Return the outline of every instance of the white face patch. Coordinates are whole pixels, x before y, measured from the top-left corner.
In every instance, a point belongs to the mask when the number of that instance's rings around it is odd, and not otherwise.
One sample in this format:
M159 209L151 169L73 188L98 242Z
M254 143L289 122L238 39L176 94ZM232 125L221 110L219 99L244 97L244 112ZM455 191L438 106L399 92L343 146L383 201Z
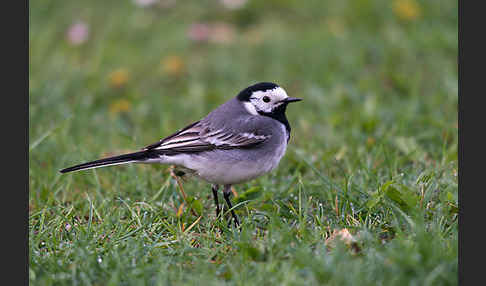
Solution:
M275 108L283 104L281 101L289 97L286 92L282 87L276 87L276 88L263 91L257 91L253 92L250 98L250 102L245 102L245 107L249 113L257 115L259 111L267 113L271 112Z
M250 102L244 102L244 106L247 111L251 114L254 115L258 115L258 113L254 105Z

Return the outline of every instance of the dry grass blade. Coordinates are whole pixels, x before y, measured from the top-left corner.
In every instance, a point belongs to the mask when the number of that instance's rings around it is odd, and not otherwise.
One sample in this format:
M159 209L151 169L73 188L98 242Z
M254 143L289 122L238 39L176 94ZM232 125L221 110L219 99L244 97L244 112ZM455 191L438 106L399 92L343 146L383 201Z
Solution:
M185 203L183 202L179 207L177 211L176 216L179 217L182 215Z
M171 166L170 169L170 174L176 181L177 182L179 191L180 191L184 201L187 205L187 199L186 201L187 196L184 191L182 184L180 181L179 177L174 173L174 166ZM195 216L197 216L196 212L191 207L191 213ZM189 206L191 205L189 204L188 204Z
M186 233L188 232L201 220L202 216L199 216L184 232Z

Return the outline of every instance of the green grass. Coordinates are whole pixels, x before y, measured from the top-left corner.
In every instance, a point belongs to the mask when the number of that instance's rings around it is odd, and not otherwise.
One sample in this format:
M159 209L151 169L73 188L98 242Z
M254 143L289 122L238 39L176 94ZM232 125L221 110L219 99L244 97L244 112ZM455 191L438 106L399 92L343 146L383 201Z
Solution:
M250 1L241 9L227 10L217 1L174 2L173 6L140 8L131 1L44 1L30 1L29 130L29 272L31 285L355 285L457 285L458 231L457 92L457 2L402 1L304 1ZM225 219L216 220L209 184L192 179L182 182L191 203L178 212L184 200L166 166L127 165L62 175L57 170L81 162L144 147L198 119L248 85L260 81L277 81L291 95L305 100L290 107L287 113L293 129L290 145L278 168L271 174L235 187L240 197L234 199L242 224L241 232L226 227ZM196 43L186 34L192 22L227 23L236 34L226 42ZM65 33L70 25L79 20L89 24L89 39L79 47L68 44ZM332 237L332 232L347 229L356 241L351 245Z

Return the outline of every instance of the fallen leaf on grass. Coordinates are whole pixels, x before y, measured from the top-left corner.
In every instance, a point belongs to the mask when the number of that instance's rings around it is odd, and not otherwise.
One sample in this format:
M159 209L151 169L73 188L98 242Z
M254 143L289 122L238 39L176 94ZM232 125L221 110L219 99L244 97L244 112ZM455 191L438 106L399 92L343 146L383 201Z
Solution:
M124 68L120 68L108 74L108 81L111 87L116 88L120 88L126 85L130 77L130 75L128 69Z
M235 187L231 187L231 192L232 190L233 195L235 198L238 197L238 194L234 188Z
M184 207L184 202L179 206L176 216L179 217L182 215Z
M418 19L421 15L421 6L414 0L397 0L393 2L393 11L397 17L403 20L412 21Z
M165 74L166 73L171 76L178 76L182 75L185 71L185 66L184 62L181 57L180 57L176 55L172 55L165 57L161 62L162 70Z
M109 107L109 111L111 115L115 115L121 113L125 113L131 110L132 104L131 106L131 102L125 99L121 99L114 101Z
M334 248L336 244L336 240L338 239L342 241L356 253L360 252L360 248L355 237L351 235L351 233L345 228L340 230L335 229L330 236L330 237L327 238L325 242L329 249L330 248Z

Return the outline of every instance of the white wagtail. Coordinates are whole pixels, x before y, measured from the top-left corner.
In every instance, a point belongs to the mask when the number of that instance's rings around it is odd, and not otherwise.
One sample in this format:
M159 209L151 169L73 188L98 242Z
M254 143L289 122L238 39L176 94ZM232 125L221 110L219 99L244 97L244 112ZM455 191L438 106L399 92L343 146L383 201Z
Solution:
M238 219L232 208L230 199L232 185L248 181L267 173L275 168L285 153L290 136L291 128L285 114L286 108L289 103L302 100L298 98L289 97L284 89L276 84L268 82L262 82L250 86L241 91L236 97L219 106L202 119L153 144L148 146L137 152L92 161L64 169L60 171L62 173L128 163L158 163L175 165L212 184L212 190L216 207L216 215L219 216L220 211L217 192L220 184L224 186L223 192L224 198L231 212L235 225L239 225Z

